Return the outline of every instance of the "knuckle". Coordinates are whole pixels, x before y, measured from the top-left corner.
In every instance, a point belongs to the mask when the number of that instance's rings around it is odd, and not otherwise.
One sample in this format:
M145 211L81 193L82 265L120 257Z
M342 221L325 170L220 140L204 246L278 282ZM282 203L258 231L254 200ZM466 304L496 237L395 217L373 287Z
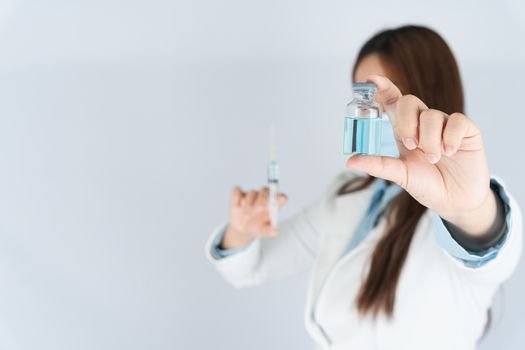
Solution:
M470 127L475 126L472 120L468 117L461 113L453 113L448 117L447 121L447 125L445 129L445 134L448 134L452 136L457 136L462 134L466 129Z
M444 113L444 112L441 111L436 109L430 108L429 107L428 112L431 113L433 115L441 117L443 117Z
M398 106L405 106L413 104L417 104L418 99L415 95L409 94L408 95L404 95L399 98L398 101Z
M453 121L453 123L457 124L472 127L470 126L475 126L475 124L472 119L462 113L456 112L449 116L449 119Z
M411 94L406 94L408 95L405 95L401 98L406 102L413 103L418 101L419 100L415 95Z
M458 112L456 112L452 113L449 117L449 119L458 120L463 120L468 118L463 114Z
M429 109L421 112L420 117L421 122L438 122L440 123L444 121L444 113L438 110L433 109Z
M419 118L422 121L426 121L432 118L432 115L430 110L425 110L420 113Z

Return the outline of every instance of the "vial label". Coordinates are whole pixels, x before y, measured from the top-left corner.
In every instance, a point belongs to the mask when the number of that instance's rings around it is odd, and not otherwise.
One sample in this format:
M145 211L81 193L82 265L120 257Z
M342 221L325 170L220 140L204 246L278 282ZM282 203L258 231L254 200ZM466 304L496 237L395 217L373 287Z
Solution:
M344 154L359 154L380 155L382 118L359 118L345 117L344 140Z

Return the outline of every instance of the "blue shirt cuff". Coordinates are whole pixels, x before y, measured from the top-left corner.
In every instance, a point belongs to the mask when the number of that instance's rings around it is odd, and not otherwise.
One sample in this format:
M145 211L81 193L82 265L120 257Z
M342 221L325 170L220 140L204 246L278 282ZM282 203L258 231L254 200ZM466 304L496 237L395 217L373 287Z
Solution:
M220 247L223 240L227 225L226 223L217 233L214 238L212 243L210 252L213 257L218 260L227 257L244 250L248 246L244 246L228 249L221 249Z
M506 242L509 231L511 216L511 208L509 204L510 200L503 186L495 179L491 177L490 186L491 188L502 202L504 207L506 228L502 238L497 244L482 252L473 252L464 248L454 239L441 218L436 213L432 212L432 218L435 235L439 245L454 257L464 262L466 266L473 267L479 267L496 257L500 249Z

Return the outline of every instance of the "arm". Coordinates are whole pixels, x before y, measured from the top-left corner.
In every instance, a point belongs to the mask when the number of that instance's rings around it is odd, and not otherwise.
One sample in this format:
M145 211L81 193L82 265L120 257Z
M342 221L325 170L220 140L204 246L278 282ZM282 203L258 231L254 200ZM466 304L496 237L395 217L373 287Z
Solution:
M387 78L375 75L368 78L378 86L377 101L382 103L392 122L400 157L377 157L364 155L352 156L347 162L347 167L362 170L373 176L379 177L396 183L406 190L413 198L436 214L435 221L447 233L436 237L448 237L450 242L456 243L448 248L440 243L453 257L464 260L477 260L479 268L473 269L477 264L461 264L462 268L467 268L469 276L477 276L477 280L484 280L499 283L510 275L517 263L521 252L521 213L515 201L508 195L509 203L506 207L492 189L489 168L481 132L472 119L460 113L447 114L441 111L428 108L423 101L412 95L403 96L398 88ZM482 263L483 250L488 247L489 255L494 261ZM503 209L508 209L510 219L505 231ZM498 253L497 247L504 240Z
M464 223L455 224L449 221L440 218L443 225L455 241L466 250L479 255L497 246L508 232L508 229L511 212L509 204L509 199L501 185L496 179L491 179L491 189L489 197L489 204L484 207L487 209L482 209L470 217L465 218ZM485 216L480 214L486 210Z
M321 198L289 219L278 225L279 234L274 236L259 237L242 246L238 246L225 250L219 249L219 255L217 249L222 236L227 229L228 223L222 225L212 234L206 246L206 254L209 260L230 283L237 287L253 286L269 280L280 278L306 270L310 267L318 252L319 243L322 238L323 224L330 209L330 204L336 196L336 192L343 183L358 175L351 173L346 173L337 177Z
M432 213L433 227L437 242L448 254L456 265L468 275L483 283L499 284L509 277L515 269L520 259L522 247L522 218L521 211L517 203L508 192L503 182L495 177L491 178L491 187L497 199L498 207L498 217L497 221L502 225L498 229L483 237L478 237L455 231L436 213Z

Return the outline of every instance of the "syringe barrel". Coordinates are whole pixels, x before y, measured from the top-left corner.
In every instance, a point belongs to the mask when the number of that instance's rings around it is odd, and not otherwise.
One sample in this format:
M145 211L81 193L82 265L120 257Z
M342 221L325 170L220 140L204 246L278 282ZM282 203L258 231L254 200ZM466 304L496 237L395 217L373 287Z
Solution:
M277 162L278 161L272 160L268 163L268 182L276 181L277 182L279 178L279 166Z
M278 195L278 182L276 181L269 181L268 184L269 191L268 202L268 207L270 222L273 227L277 227L277 220L279 208Z
M270 221L272 226L275 227L277 226L277 220L279 207L278 196L279 167L277 161L273 158L268 164L268 179L269 197L268 206Z

